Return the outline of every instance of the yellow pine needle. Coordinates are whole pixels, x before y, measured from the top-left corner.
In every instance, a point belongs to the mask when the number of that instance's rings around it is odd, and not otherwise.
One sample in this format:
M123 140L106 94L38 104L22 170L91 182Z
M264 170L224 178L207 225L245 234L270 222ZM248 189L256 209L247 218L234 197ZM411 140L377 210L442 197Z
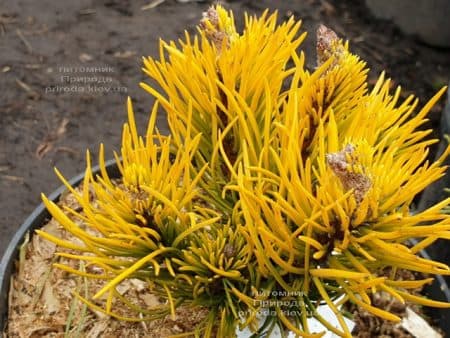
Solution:
M93 296L93 299L97 299L101 297L105 293L116 286L126 278L131 275L143 266L165 252L172 250L169 248L161 248L154 251L136 262L122 272L113 279L105 286L98 292Z
M290 262L283 260L279 254L275 252L275 251L272 246L268 245L265 245L265 249L267 250L267 256L271 258L278 266L282 268L285 273L291 273L298 274L302 275L306 273L307 266L306 268L302 268L294 266L292 262Z
M395 298L401 303L404 304L405 302L404 298L393 288L384 284L380 284L380 289L388 293Z
M314 309L313 314L314 318L318 320L326 329L338 336L343 337L343 332L338 330L338 329L331 324L322 316L315 310Z
M440 308L450 308L450 303L448 302L435 301L424 297L418 296L399 290L395 291L403 298L406 300L425 306L428 306Z
M321 282L317 277L313 277L312 279L314 283L314 284L322 297L335 315L338 320L339 324L340 324L344 334L342 336L347 335L345 336L351 337L351 334L348 327L343 318L342 314L335 305L331 299L323 286Z
M115 258L101 257L82 255L73 254L65 252L57 252L56 255L67 258L77 260L82 260L95 263L102 264L106 264L109 266L115 266L117 267L128 266L132 264L132 262Z
M207 227L216 223L220 220L220 216L203 221L202 222L197 224L193 223L193 224L194 225L187 229L175 238L175 239L172 244L173 247L177 247L180 242L191 234L199 230L200 229Z
M427 279L419 280L413 280L409 281L399 280L389 280L389 279L385 281L385 284L397 288L411 289L420 288L424 286L426 284L430 284L433 282L433 278L425 278Z
M358 272L350 271L335 269L323 268L319 268L321 269L309 269L310 274L315 277L334 279L343 279L341 278L350 279L354 279L359 280L369 276L368 275L367 273L362 273Z
M77 251L82 252L92 252L88 248L77 245L72 242L64 240L61 239L44 231L40 230L36 230L36 233L43 238L44 238L58 245L58 246Z
M111 278L111 276L106 274L97 274L87 273L87 272L72 268L66 265L58 263L54 263L53 266L60 269L68 272L72 274L78 275L84 277L92 279L102 279L106 280Z
M86 304L91 309L112 317L122 321L131 322L140 322L145 321L152 320L156 319L155 316L141 317L129 317L121 315L115 312L113 312L107 313L105 309L88 300L88 299L74 292L73 295L82 302Z
M346 292L351 301L353 301L355 304L360 306L369 312L381 318L396 322L399 322L401 319L397 316L387 311L382 310L373 306L362 301L357 297L355 295L343 282L342 284L342 280L338 280L338 281L341 286Z
M309 338L318 338L322 337L325 333L326 332L316 333L310 333L300 330L298 327L294 326L279 307L276 307L275 309L277 313L278 317L286 327L288 329L292 331L293 333L302 337Z
M310 237L306 236L298 236L297 239L306 243L307 243L313 247L317 250L320 251L324 250L322 244Z
M174 320L176 319L175 308L175 306L171 291L170 290L166 284L164 282L163 287L166 292L168 298L168 302L170 307L171 319Z
M240 277L241 275L239 271L225 271L218 268L213 265L206 260L205 258L201 257L201 262L205 265L212 271L218 275L228 278L234 279Z
M158 318L162 318L166 316L170 311L170 309L168 309L167 305L163 304L159 304L151 307L149 308L142 308L142 307L132 303L132 302L127 299L126 295L122 296L117 290L113 290L115 297L126 305L127 307L140 315L142 315L140 314L152 316L154 319Z

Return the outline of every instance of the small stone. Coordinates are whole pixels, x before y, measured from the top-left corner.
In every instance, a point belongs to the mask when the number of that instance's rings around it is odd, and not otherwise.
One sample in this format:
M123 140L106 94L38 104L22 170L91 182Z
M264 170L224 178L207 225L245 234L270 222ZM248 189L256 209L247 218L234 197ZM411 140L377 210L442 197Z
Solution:
M92 59L94 58L90 55L86 53L83 53L79 55L79 60L84 63L87 62L94 60Z
M130 282L133 286L138 292L141 292L147 288L147 283L141 280L134 278L129 280L131 281Z
M182 333L183 331L183 330L179 325L175 324L173 327L173 331L178 333Z
M126 280L120 284L116 286L116 290L119 294L123 296L131 287L130 281Z

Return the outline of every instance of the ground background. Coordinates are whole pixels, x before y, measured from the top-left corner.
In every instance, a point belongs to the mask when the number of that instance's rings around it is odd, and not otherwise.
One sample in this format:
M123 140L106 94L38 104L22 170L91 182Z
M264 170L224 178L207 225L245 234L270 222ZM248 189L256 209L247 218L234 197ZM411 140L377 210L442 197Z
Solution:
M40 192L48 194L61 184L52 171L56 165L67 178L84 170L86 148L90 148L95 158L100 141L106 144L107 157L112 157L112 150L118 149L122 125L126 119L125 102L128 95L134 100L138 123L144 126L153 100L137 85L146 79L140 69L142 56L157 56L159 38L174 39L182 36L184 29L193 32L202 12L210 5L211 1L181 3L175 0L166 0L154 9L142 10L151 0L91 0L69 1L45 0L0 0L0 256L17 228L40 201ZM423 103L439 88L450 81L450 50L432 48L410 36L402 34L392 23L374 19L367 11L362 1L314 0L245 0L241 1L222 1L226 6L233 9L238 20L243 12L260 13L265 8L278 9L280 20L292 14L303 19L303 29L311 32L303 45L307 52L309 66L314 67L314 32L319 23L323 23L351 41L351 49L368 62L372 69L370 76L373 82L382 69L405 89L404 95L415 92ZM444 98L431 114L431 126L438 128L439 116L444 102ZM67 79L74 76L86 79L90 83L68 83ZM102 79L104 83L95 83L95 78ZM160 127L165 129L162 116Z

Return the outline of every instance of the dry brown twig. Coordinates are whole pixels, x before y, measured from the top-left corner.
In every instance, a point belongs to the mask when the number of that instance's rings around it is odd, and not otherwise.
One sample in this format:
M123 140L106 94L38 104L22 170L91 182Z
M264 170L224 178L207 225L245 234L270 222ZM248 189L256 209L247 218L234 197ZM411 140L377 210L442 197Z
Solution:
M158 6L166 1L167 0L153 0L148 4L144 6L141 7L141 10L147 10L152 9Z
M131 51L127 50L125 51L118 51L113 54L113 57L121 59L124 59L132 57L136 55L136 53L135 51Z
M40 96L38 92L31 88L29 85L22 81L18 79L16 79L16 82L19 86L20 87L27 92L29 98L34 100L38 100Z
M45 155L53 149L55 143L66 131L67 124L69 123L69 119L63 118L59 126L55 132L51 132L47 134L43 141L37 146L35 153L38 159L42 159ZM69 148L64 147L60 147L55 151L68 151ZM75 152L72 149L71 152Z
M22 183L24 182L24 178L19 176L11 175L2 175L1 177L4 179L9 181Z
M32 54L33 53L33 49L31 45L25 37L21 30L20 29L16 29L16 34L25 46L28 52L28 53Z
M78 155L78 153L75 149L68 147L64 146L60 146L56 148L55 147L55 152L63 152L68 153L72 155Z
M92 8L88 8L80 10L78 12L79 15L89 15L96 14L96 10Z
M3 14L1 15L0 16L0 26L2 34L3 36L6 32L6 25L11 24L16 22L17 20L13 17L8 16L8 15Z

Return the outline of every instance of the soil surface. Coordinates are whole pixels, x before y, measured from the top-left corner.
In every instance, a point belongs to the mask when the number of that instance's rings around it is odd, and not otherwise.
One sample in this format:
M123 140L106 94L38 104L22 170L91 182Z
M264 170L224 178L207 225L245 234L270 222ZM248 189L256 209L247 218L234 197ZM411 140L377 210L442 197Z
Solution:
M153 99L139 87L139 82L147 79L141 71L141 56L158 56L158 38L169 40L181 37L185 29L193 33L201 14L212 2L164 0L155 8L148 8L152 0L82 0L78 1L34 0L3 0L0 4L0 256L17 228L40 201L40 192L48 194L60 185L53 171L55 166L68 178L84 170L85 152L88 147L96 157L99 142L106 143L106 153L112 157L112 150L118 149L123 124L126 118L125 103L127 95L133 98L138 122L144 128ZM280 21L293 14L303 20L303 29L310 32L302 47L306 50L308 65L312 68L315 63L315 31L319 23L323 23L351 42L351 49L367 61L372 70L370 76L373 83L382 69L405 89L404 94L416 93L422 104L450 80L450 51L431 47L401 33L392 23L374 19L363 5L363 1L311 0L244 0L240 1L223 1L224 5L234 10L237 21L242 24L242 12L261 13L265 8L278 9ZM445 102L443 98L432 112L430 126L438 128L439 115ZM159 128L166 130L162 115Z

